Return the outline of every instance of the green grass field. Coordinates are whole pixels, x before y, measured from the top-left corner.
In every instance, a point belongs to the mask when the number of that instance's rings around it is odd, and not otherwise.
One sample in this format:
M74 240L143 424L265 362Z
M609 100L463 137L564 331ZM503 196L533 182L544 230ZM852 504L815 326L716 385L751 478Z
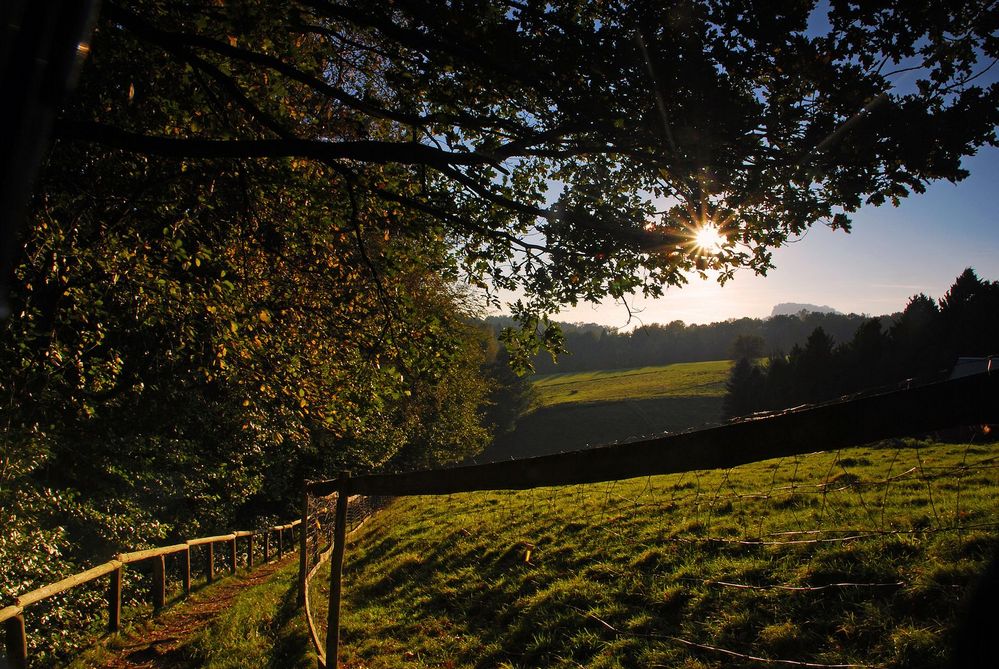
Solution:
M728 360L674 364L664 366L602 371L541 375L534 377L534 385L538 392L538 406L542 408L566 404L660 398L693 397L723 397L725 393L725 384L731 364Z
M349 543L345 571L344 667L399 667L759 667L762 663L741 656L822 664L917 668L946 667L949 640L962 596L986 562L996 540L999 446L893 442L754 464L733 469L513 493L483 493L399 499L373 519Z
M654 436L720 423L723 397L731 361L711 361L642 368L536 376L534 382L538 395L535 408L520 420L514 432L499 437L479 461L489 461L528 457Z

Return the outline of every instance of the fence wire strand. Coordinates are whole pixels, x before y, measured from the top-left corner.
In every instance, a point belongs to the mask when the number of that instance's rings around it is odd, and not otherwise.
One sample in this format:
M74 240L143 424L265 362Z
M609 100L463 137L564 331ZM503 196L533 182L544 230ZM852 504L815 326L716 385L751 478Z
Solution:
M325 659L326 630L329 596L329 575L321 573L320 568L328 561L333 549L336 518L337 492L323 497L306 493L306 512L305 559L304 564L305 572L304 587L305 613L312 643L321 660ZM348 534L358 528L376 511L388 503L389 497L353 495L348 498L346 530Z

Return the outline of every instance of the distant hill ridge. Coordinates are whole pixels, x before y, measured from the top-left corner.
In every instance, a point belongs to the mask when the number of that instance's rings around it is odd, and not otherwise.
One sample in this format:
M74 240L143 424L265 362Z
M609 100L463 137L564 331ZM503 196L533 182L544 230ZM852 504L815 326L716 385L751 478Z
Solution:
M561 324L565 338L565 347L571 353L560 355L555 362L546 352L539 352L532 361L537 372L541 374L635 368L685 362L731 359L733 343L741 336L763 338L763 355L778 352L789 352L795 345L803 346L811 333L820 326L836 345L851 341L860 326L871 318L862 315L815 311L803 311L799 308L797 312L761 318L742 318L702 325L675 321L665 324L649 323L627 332L595 324ZM487 323L497 333L502 326L515 325L509 317L488 317ZM891 328L899 314L879 317L883 329Z
M771 317L786 315L796 315L802 312L835 314L842 315L841 312L829 306L823 306L805 303L797 303L789 302L787 303L780 303L774 306L771 313Z

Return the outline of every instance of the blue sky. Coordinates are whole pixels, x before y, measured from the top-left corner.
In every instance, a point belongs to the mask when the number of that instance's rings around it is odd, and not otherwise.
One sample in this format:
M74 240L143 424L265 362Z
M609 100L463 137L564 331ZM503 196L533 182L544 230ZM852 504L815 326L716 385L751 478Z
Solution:
M775 270L760 278L745 270L723 287L695 277L684 288L670 289L665 297L654 301L636 299L632 306L640 311L629 325L627 309L613 301L564 309L556 319L571 322L592 322L626 329L644 323L677 321L705 323L731 318L768 316L773 306L781 302L800 302L831 306L840 311L875 315L900 311L912 295L922 292L939 299L964 267L974 267L981 278L999 280L999 149L986 148L963 162L972 175L960 183L938 182L930 185L925 194L910 196L899 206L866 207L855 214L853 231L848 234L819 225L774 253Z
M938 182L929 185L926 193L905 198L899 206L866 207L853 215L853 231L848 234L819 224L773 253L775 268L762 278L745 269L724 286L692 275L687 286L668 289L666 296L657 300L629 299L632 317L624 306L608 300L598 305L585 304L565 308L554 317L559 321L596 323L626 329L649 323L681 320L687 323L706 323L735 318L769 316L775 304L786 302L826 305L841 311L873 315L889 314L903 309L911 296L922 292L939 300L965 267L973 267L982 278L999 281L999 148L983 147L976 156L965 157L963 164L971 175L960 183ZM813 9L807 34L815 36L829 31L828 2L822 1ZM895 92L911 92L918 74L909 71L891 79ZM999 70L993 70L975 84L986 86L999 80Z

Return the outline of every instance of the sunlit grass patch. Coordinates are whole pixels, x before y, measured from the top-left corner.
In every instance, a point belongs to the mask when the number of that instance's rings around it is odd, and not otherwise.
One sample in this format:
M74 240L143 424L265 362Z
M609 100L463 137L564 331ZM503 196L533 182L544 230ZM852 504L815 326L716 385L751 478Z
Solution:
M296 604L298 563L292 560L278 570L266 581L246 587L219 605L217 615L191 629L189 625L180 625L177 632L182 638L169 640L178 647L169 651L169 662L178 667L202 667L206 669L233 669L247 667L281 669L310 669L315 666L316 659L309 642L303 616ZM122 634L109 636L76 659L69 667L81 669L104 666L120 666L120 658L166 625L170 625L169 617L184 613L185 607L215 600L222 589L232 584L230 578L246 578L248 572L241 572L237 576L225 578L196 592L188 602L179 601L160 618L143 620L126 629ZM159 651L154 648L141 656L157 657Z
M343 660L350 666L379 667L399 666L508 667L757 666L753 661L711 650L715 648L759 657L825 663L944 667L947 645L963 593L984 567L997 538L999 474L991 463L995 449L895 440L859 448L763 462L734 469L520 492L494 492L399 499L365 526L348 546L345 575Z
M618 401L628 399L645 399L663 397L723 397L731 362L724 360L703 362L677 363L669 365L627 369L541 375L534 378L534 385L538 392L538 407L572 403Z

